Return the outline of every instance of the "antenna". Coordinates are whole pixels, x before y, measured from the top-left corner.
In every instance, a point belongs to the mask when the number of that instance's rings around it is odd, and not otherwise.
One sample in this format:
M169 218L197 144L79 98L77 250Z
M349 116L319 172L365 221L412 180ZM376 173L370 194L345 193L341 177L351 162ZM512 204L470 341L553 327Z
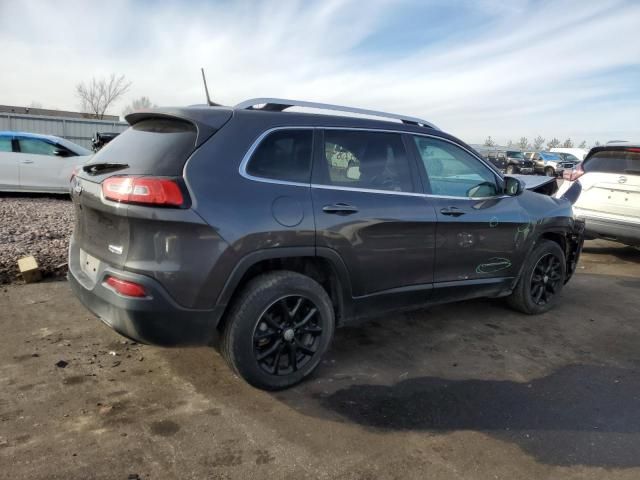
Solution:
M221 106L211 101L208 90L207 83L204 70L205 69L201 68L202 77L204 85L206 96L207 104L210 106Z

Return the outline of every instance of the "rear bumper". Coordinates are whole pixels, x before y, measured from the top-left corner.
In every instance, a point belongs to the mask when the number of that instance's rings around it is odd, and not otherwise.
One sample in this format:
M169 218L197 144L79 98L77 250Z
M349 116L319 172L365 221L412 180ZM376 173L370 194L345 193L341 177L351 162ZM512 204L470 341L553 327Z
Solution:
M217 307L211 310L203 310L187 309L178 305L171 299L158 282L148 277L118 270L108 267L101 269L98 279L95 283L82 272L77 261L73 261L70 255L68 279L72 290L86 308L106 324L122 335L141 343L165 346L211 345L217 340L216 327L224 309L223 307ZM148 296L144 298L124 297L102 283L106 275L113 275L119 278L136 282L144 286Z
M601 217L595 217L578 213L578 217L584 220L586 224L586 238L601 238L620 242L629 245L640 246L640 225Z

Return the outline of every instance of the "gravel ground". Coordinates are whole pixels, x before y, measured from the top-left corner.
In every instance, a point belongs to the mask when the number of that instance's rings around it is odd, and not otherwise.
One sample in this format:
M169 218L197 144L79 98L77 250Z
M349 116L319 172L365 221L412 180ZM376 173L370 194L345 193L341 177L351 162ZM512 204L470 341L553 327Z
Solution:
M66 269L68 241L73 229L73 205L67 196L18 196L2 195L0 201L0 284L12 283L20 279L17 263L19 258L30 255L35 257L44 276L57 276L66 274Z

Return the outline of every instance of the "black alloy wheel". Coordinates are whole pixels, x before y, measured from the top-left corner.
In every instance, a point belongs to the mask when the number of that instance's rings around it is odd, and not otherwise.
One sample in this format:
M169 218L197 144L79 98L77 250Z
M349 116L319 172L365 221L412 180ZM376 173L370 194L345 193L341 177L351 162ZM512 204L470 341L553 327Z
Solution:
M550 252L539 259L534 268L532 273L530 285L530 292L532 301L537 305L545 305L549 303L558 290L563 280L563 274L561 260Z
M310 299L300 295L290 295L277 300L266 309L257 322L253 334L254 356L260 368L265 372L271 375L289 375L304 367L317 353L322 342L323 322L318 308Z

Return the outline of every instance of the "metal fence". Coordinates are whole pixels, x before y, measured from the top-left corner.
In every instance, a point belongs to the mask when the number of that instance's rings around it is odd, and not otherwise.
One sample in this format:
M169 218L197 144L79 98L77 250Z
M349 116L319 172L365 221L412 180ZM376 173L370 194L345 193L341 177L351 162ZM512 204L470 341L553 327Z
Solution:
M12 113L3 113L0 113L0 131L4 130L26 132L53 135L67 139L86 148L91 148L91 138L93 138L96 132L123 132L129 125L125 122L121 122L87 119L35 115Z

